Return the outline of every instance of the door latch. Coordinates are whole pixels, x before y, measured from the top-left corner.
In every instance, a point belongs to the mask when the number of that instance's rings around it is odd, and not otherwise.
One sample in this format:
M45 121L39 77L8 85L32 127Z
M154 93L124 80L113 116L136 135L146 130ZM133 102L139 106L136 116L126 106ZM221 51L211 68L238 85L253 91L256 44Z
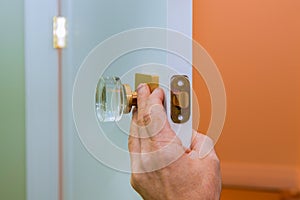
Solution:
M116 121L120 120L123 114L130 113L132 107L137 106L137 91L132 91L130 85L126 84L122 84L120 78L116 77L101 77L98 83L96 90L96 111L98 119L102 122ZM147 83L152 93L152 91L159 86L159 77L157 76L142 74L135 74L135 88L137 88L139 84L143 83Z
M170 85L170 100L171 118L174 123L184 123L188 121L190 117L190 83L188 77L184 75L176 75L171 78Z
M96 110L97 116L100 122L119 121L123 114L131 113L132 107L137 107L137 92L131 89L130 85L126 84L122 84L120 78L116 77L101 77L98 83L96 90ZM171 78L170 85L170 100L171 118L174 123L179 124L184 123L188 121L190 117L190 83L187 76L183 75L176 75ZM143 83L147 83L149 87L151 92L159 86L159 77L154 75L149 75L137 73L135 76L135 88L137 88L139 84Z

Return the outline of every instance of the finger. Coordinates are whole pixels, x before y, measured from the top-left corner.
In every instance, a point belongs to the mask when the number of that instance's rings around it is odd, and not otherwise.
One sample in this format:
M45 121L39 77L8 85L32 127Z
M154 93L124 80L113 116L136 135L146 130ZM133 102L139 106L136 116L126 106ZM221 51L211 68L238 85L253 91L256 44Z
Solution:
M192 141L190 146L191 150L200 150L201 146L205 139L205 135L197 132L194 130L193 129L192 137Z
M164 97L164 92L162 88L157 88L150 94L149 99L150 100L152 104L156 104L163 105Z
M164 97L164 93L163 89L159 88L156 88L150 95L148 99L146 108L148 112L143 117L143 121L146 122L145 127L147 129L148 135L149 137L162 137L166 138L166 136L170 136L174 137L175 135L173 131L171 131L170 125L167 119L166 111L163 105ZM161 136L160 135L160 133L164 133Z
M131 153L139 153L141 152L141 148L139 135L138 131L139 131L137 126L136 125L137 113L136 108L133 112L131 124L130 129L130 133L128 139L128 148Z
M135 125L138 129L138 134L135 135L140 138L149 138L153 133L157 133L159 131L164 127L166 120L166 116L164 108L162 105L162 102L164 97L164 93L162 89L157 89L151 94L147 97L144 92L143 94L142 92L144 85L140 85L138 88L138 99L139 97L138 106L138 110L134 109L134 114L137 110L137 115L133 115L133 117L132 122L133 120L132 126L134 126ZM149 126L149 133L147 128L145 128ZM148 89L148 86L145 88ZM150 116L152 115L153 117Z
M190 147L192 151L198 152L199 158L203 158L209 154L211 153L215 154L214 149L214 144L212 139L205 135L197 132L195 131L193 131L192 140Z
M163 130L162 128L166 128L170 128L170 125L167 119L166 111L163 105L164 99L165 97L164 90L160 88L156 88L151 94L149 97L148 102L149 112L148 114L150 115L145 115L144 118L146 118L150 117L150 121L151 119L160 118L157 120L161 120L162 122L160 123L164 125L160 130Z
M147 104L147 100L150 94L150 90L147 84L140 84L137 89L137 103L138 107L137 116L137 123L143 125L143 118L145 114L146 116L147 109L146 111Z

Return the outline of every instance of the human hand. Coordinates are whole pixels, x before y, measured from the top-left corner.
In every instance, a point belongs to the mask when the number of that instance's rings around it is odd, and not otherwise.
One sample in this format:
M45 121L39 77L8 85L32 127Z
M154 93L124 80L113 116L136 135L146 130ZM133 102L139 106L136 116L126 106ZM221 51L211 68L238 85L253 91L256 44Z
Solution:
M219 199L221 190L221 177L218 157L216 155L210 138L204 135L194 132L191 145L189 149L183 147L180 140L171 128L166 115L163 105L164 93L162 89L156 88L151 95L147 84L142 84L137 88L138 96L138 108L133 113L133 115L128 143L131 157L131 165L132 171L131 180L131 184L136 191L146 200L150 199L161 200L177 199L175 200L197 199L214 200ZM199 158L201 152L209 147L212 149L204 158Z

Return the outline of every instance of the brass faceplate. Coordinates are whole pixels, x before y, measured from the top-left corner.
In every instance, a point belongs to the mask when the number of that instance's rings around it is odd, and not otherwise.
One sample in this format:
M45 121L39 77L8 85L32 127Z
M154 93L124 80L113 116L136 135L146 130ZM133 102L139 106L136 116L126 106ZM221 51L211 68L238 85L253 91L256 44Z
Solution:
M151 92L156 88L159 87L159 78L158 76L143 74L138 73L136 74L135 75L135 88L137 88L139 84L143 83L147 83L149 87ZM136 91L132 91L129 85L127 84L123 84L124 89L126 94L126 100L127 104L124 108L123 112L125 113L129 113L131 110L133 106L137 106L137 93Z
M188 121L190 117L190 88L190 83L187 76L183 75L176 75L171 78L170 87L171 87L170 96L171 118L174 123L180 123L178 124L184 123Z
M150 75L137 73L135 75L135 87L137 90L138 85L142 83L147 83L149 87L151 92L158 87L159 87L159 76L154 75Z

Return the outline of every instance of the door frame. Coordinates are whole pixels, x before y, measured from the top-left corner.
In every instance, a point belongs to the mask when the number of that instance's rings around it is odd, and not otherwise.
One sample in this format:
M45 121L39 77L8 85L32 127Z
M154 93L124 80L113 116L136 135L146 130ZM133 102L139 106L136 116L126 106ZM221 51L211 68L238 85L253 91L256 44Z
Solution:
M58 136L58 123L57 119L58 113L58 89L57 82L58 78L57 73L58 57L57 50L52 47L52 18L58 13L57 1L46 1L24 0L25 9L24 23L25 25L25 87L26 109L26 199L35 200L41 199L46 200L53 200L58 199Z

